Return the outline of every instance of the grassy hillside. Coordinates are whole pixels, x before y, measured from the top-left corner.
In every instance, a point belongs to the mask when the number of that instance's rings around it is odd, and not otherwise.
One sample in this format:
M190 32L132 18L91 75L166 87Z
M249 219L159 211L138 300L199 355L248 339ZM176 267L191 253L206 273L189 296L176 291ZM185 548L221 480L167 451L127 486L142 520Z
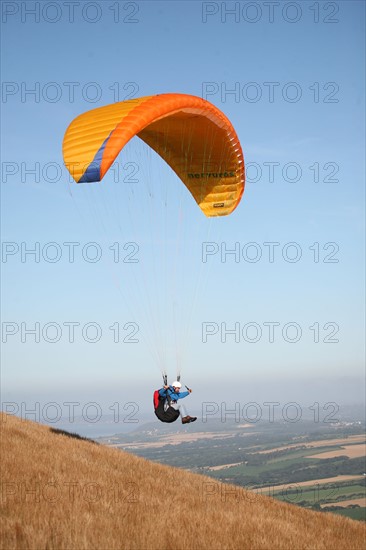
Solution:
M154 463L117 450L78 439L43 426L8 415L1 415L1 476L2 482L1 515L1 549L67 550L98 549L175 550L192 549L272 549L333 549L362 549L365 544L365 526L357 522L340 516L309 511L249 492L237 486L221 484L210 478Z

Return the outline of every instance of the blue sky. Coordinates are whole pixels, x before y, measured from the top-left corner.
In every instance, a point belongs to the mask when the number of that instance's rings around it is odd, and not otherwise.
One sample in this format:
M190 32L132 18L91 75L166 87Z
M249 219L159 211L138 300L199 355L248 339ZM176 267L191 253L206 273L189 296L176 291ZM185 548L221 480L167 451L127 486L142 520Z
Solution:
M3 301L2 388L4 401L96 401L106 403L131 401L131 387L143 411L149 409L151 389L160 384L158 356L165 355L169 376L174 377L177 357L182 355L183 377L195 390L190 402L198 409L202 400L277 400L311 402L359 401L363 398L364 328L364 2L300 2L275 4L272 23L267 3L227 2L107 2L77 2L72 20L66 3L43 3L3 2L2 45L2 179ZM84 111L122 99L168 92L188 93L209 99L229 117L240 139L248 169L246 189L240 205L231 217L206 221L172 172L135 138L119 156L118 175L110 172L99 186L75 186L62 163L62 139L70 120ZM137 263L113 263L113 244L138 243ZM212 255L202 262L202 242L215 242L219 252L238 247L241 257ZM118 322L124 336L137 324L139 342L114 344L113 324ZM91 322L101 330L101 337L96 343L86 342L81 330ZM40 262L29 255L22 261L21 249L40 246ZM90 242L85 253L103 253L99 262L87 261L80 251ZM233 335L224 342L223 329L239 327L238 343ZM40 342L22 330L40 324ZM70 263L66 243L75 242L75 261ZM276 323L273 343L269 341L269 323ZM215 333L201 340L207 322ZM75 323L75 340L70 342L69 323ZM273 262L268 258L269 244L275 242ZM61 254L59 261L51 262L46 254ZM57 326L62 328L59 340L52 343ZM255 252L262 255L257 262L250 261ZM261 336L256 343L254 331L260 327ZM224 12L239 6L235 16ZM302 255L298 262L291 261L294 253ZM87 338L94 339L93 325ZM319 342L314 341L319 327Z

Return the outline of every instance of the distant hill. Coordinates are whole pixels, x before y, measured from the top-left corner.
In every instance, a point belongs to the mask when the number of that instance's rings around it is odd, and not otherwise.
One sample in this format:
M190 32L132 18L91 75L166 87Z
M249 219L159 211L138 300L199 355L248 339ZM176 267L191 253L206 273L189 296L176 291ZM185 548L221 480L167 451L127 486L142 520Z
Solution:
M1 418L1 549L58 550L118 550L191 550L210 549L245 550L276 549L341 550L365 548L365 527L362 523L329 514L310 511L249 492L237 486L221 484L210 478L154 463L39 424L3 414Z

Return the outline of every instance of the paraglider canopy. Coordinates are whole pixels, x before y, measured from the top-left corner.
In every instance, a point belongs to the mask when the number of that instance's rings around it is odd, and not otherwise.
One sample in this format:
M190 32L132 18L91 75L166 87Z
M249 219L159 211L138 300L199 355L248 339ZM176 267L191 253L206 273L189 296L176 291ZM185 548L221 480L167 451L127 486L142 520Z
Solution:
M232 125L225 115L211 103L198 97L182 94L162 94L134 99L109 105L88 111L73 120L66 131L63 144L64 161L70 173L77 183L101 181L122 149L132 137L137 136L145 142L163 158L186 186L205 215L209 217L229 215L237 206L243 193L245 180L243 153L236 133Z

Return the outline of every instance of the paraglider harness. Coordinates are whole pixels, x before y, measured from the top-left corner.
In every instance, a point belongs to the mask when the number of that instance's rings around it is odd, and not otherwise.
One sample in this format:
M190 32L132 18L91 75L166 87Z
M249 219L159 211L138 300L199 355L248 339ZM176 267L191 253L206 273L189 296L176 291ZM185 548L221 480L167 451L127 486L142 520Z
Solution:
M179 411L171 406L171 402L172 400L168 392L170 390L165 390L165 395L160 395L159 390L155 390L153 398L154 410L155 414L160 421L167 423L172 423L176 421L180 415ZM168 385L167 384L167 375L163 375L164 386ZM165 407L165 402L168 401L168 407ZM178 382L181 377L177 377Z

